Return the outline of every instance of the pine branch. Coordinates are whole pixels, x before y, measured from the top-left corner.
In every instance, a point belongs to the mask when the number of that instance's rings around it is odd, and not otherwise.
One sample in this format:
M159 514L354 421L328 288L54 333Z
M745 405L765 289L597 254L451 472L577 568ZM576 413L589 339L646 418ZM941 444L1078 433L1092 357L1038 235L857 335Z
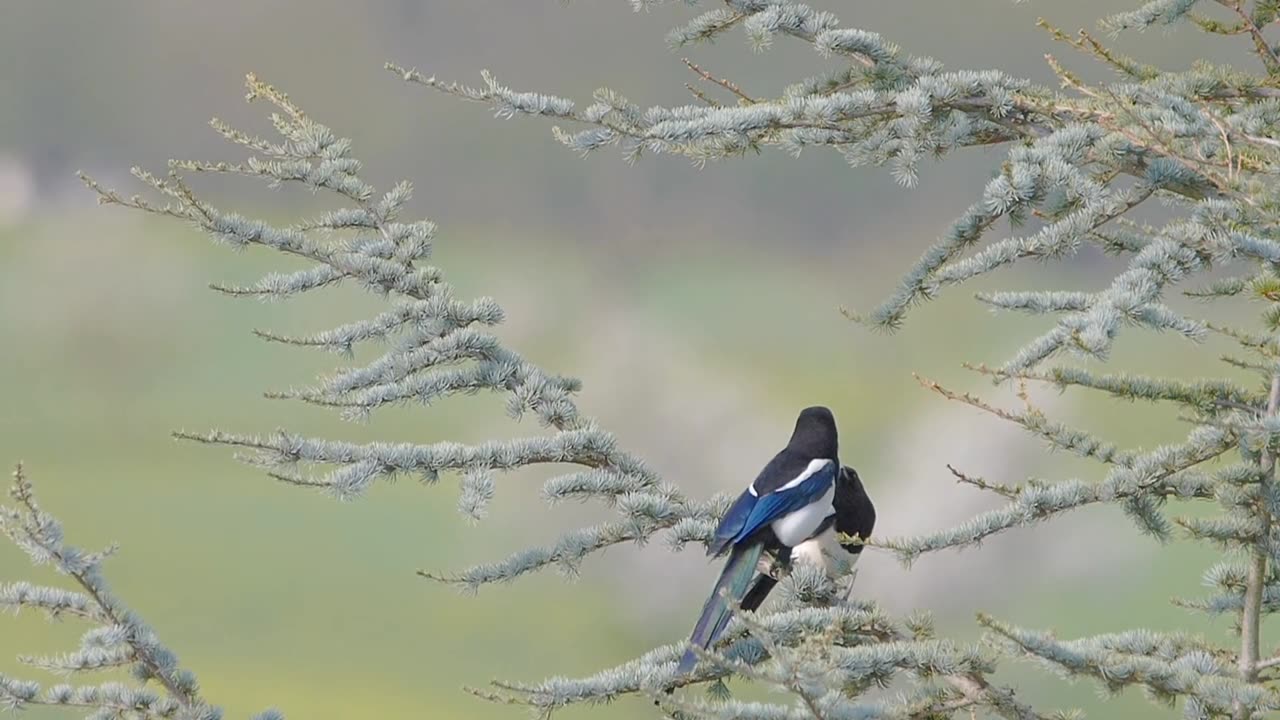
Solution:
M28 664L67 675L116 668L129 668L141 682L155 681L164 694L114 683L77 687L58 685L42 693L37 683L14 680L0 674L0 703L15 709L37 705L95 708L100 712L121 713L131 716L177 718L181 720L216 720L222 712L202 699L195 676L179 666L176 655L160 642L155 633L108 589L99 566L109 553L90 553L65 543L60 524L37 504L32 487L20 464L14 471L14 483L9 494L16 504L15 508L0 507L0 532L29 555L34 565L48 564L79 586L79 593L18 583L4 588L0 596L9 607L41 610L53 618L69 613L98 625L83 636L81 649L61 656L23 659Z
M901 562L908 565L924 553L976 545L992 536L1013 528L1032 525L1084 506L1107 502L1121 504L1143 531L1164 540L1170 533L1157 505L1168 497L1204 500L1214 498L1216 485L1212 478L1194 470L1236 448L1237 434L1220 428L1204 426L1195 429L1183 444L1156 448L1148 452L1125 454L1126 462L1115 465L1100 483L1088 483L1075 479L1051 483L1040 481L1029 482L1003 507L979 515L955 527L915 537L879 539L874 545L895 551Z
M1173 402L1199 412L1212 415L1227 409L1243 410L1255 413L1261 412L1266 400L1265 396L1223 379L1185 381L1123 373L1108 375L1097 375L1083 368L1059 366L1038 370L1010 372L980 364L965 364L966 368L1000 381L1016 379L1050 383L1061 389L1077 387L1101 391L1118 399L1153 402Z
M259 245L313 262L311 268L286 274L272 273L251 286L218 288L230 295L282 299L352 281L393 303L374 317L303 335L255 330L263 340L349 355L361 344L384 343L388 349L362 366L341 369L312 386L268 393L271 398L296 400L339 410L347 419L360 420L381 408L408 403L427 405L453 395L492 392L506 396L509 415L518 420L530 411L551 433L466 445L447 441L428 444L353 443L305 437L282 430L270 436L215 431L174 433L177 438L243 449L237 458L292 486L321 490L341 500L358 499L377 481L408 474L434 485L442 472L461 475L458 509L472 521L480 520L498 486L495 474L540 464L571 464L601 473L609 482L578 484L575 497L599 501L619 513L617 520L567 533L550 548L517 554L503 562L478 566L453 575L424 571L419 574L475 589L482 583L505 581L552 564L572 573L585 555L627 542L642 543L665 531L671 545L706 539L713 506L687 501L676 487L662 484L640 459L621 449L614 437L580 412L574 398L580 382L545 371L502 343L489 329L503 321L504 311L494 299L459 300L440 269L423 264L430 254L437 228L430 220L404 221L399 218L413 195L409 182L401 182L381 194L361 176L361 166L352 154L352 143L310 117L284 93L251 75L246 80L249 101L265 100L278 111L271 117L280 140L264 139L214 119L214 131L252 154L245 162L172 161L164 178L136 169L135 176L166 200L164 204L122 195L84 178L101 202L190 222L216 240L237 247ZM343 206L283 227L216 208L193 193L183 173L245 176L274 185L295 183L334 196ZM509 111L575 117L571 103L544 96L510 94L492 82L487 92L509 104Z
M124 630L123 642L128 644L137 661L146 671L147 676L156 679L187 713L201 714L206 706L196 691L193 677L178 668L172 654L149 637L151 633L138 623L108 592L98 572L97 560L75 548L64 546L58 538L56 521L42 512L36 503L31 485L25 478L22 467L18 466L14 472L14 485L9 494L26 513L25 517L18 511L7 511L0 518L0 530L16 544L27 549L35 560L52 563L59 571L69 576L92 600L98 611L112 624Z
M1170 700L1183 697L1194 707L1202 707L1207 715L1228 715L1235 703L1255 711L1266 711L1280 708L1280 699L1266 689L1229 677L1224 669L1207 650L1203 642L1179 636L1163 636L1143 631L1093 637L1069 642L1058 641L1049 634L1023 630L980 615L978 620L995 635L1024 653L1054 666L1071 675L1094 677L1112 691L1131 684L1142 685L1158 698Z
M924 387L949 400L959 402L1019 426L1029 433L1048 443L1054 449L1061 449L1076 455L1097 460L1103 463L1131 467L1134 461L1133 455L1084 431L1061 424L1049 421L1043 412L1030 405L1022 412L1008 411L992 405L969 393L959 393L946 388L937 382L915 375L917 381Z
M476 696L498 703L528 705L543 715L573 704L603 704L632 693L646 693L666 709L682 710L691 717L714 717L741 704L730 700L719 703L698 703L667 695L666 690L717 681L731 674L794 695L808 718L843 717L856 705L831 688L863 688L881 684L904 671L940 678L950 690L932 691L922 684L918 696L873 715L924 719L975 708L989 709L998 716L1018 720L1041 720L1046 717L1015 698L1012 690L992 685L986 676L993 667L977 648L921 638L912 639L903 625L886 619L876 607L833 606L790 609L765 615L737 612L720 646L711 651L694 648L701 661L695 674L679 678L670 677L675 663L684 649L683 645L663 646L623 665L580 679L554 678L535 684L493 681L493 690L469 689ZM755 705L747 717L759 717L760 708Z
M916 184L921 160L968 147L1007 145L1000 170L871 314L846 313L876 329L897 329L913 307L950 288L1029 260L1052 262L1074 258L1086 243L1124 259L1085 290L991 291L977 297L992 309L1050 316L1050 323L995 369L975 368L995 380L1038 381L1179 406L1192 429L1182 441L1132 450L1047 418L1020 389L1023 409L1010 410L922 379L927 389L1017 425L1049 446L1104 463L1102 479L995 485L947 466L957 481L1002 495L1004 504L957 526L916 537L875 541L909 562L924 552L971 546L1012 527L1028 526L1086 505L1117 504L1143 532L1165 541L1179 525L1192 539L1248 555L1243 563L1229 557L1204 573L1214 595L1175 603L1208 612L1240 614L1239 652L1186 636L1134 631L1067 641L979 617L1005 653L1033 658L1069 675L1095 678L1111 691L1138 685L1156 702L1182 702L1187 717L1255 717L1280 708L1260 647L1259 624L1280 607L1274 441L1279 434L1280 214L1274 184L1280 169L1280 60L1263 33L1280 15L1278 3L1214 0L1236 18L1228 23L1195 14L1196 0L1150 0L1105 22L1114 31L1187 23L1226 37L1248 36L1267 73L1264 78L1205 63L1174 73L1119 55L1085 31L1072 36L1041 22L1053 37L1118 72L1115 82L1091 83L1051 56L1045 56L1061 87L1053 89L996 71L952 71L930 58L909 56L876 33L842 26L834 15L791 0L728 0L669 35L672 45L709 41L740 27L756 50L783 38L798 40L838 66L789 86L778 97L751 93L686 61L690 69L740 101L723 105L691 86L695 104L644 109L607 88L582 106L564 97L510 89L485 72L479 87L448 83L388 63L403 80L492 107L498 117L537 116L576 126L554 136L580 154L615 145L630 161L645 152L679 154L701 163L746 155L765 147L833 149L854 165L886 166L904 187ZM182 438L240 448L243 459L283 482L354 499L378 480L411 473L431 485L443 471L460 474L459 510L473 520L483 516L504 472L542 463L573 466L542 488L546 501L597 500L617 516L499 561L450 574L420 573L471 590L551 566L573 575L589 554L662 535L672 548L707 539L729 500L690 501L617 445L574 401L580 384L534 365L490 334L503 309L491 299L458 300L440 269L425 264L437 229L429 220L399 221L412 192L407 182L380 193L364 179L348 141L311 119L286 95L250 76L248 97L271 103L277 139L260 138L214 120L214 130L252 156L242 163L174 161L163 176L134 171L160 201L124 196L86 180L103 202L188 222L232 247L263 246L311 263L308 268L217 289L231 296L278 300L354 282L394 303L374 317L311 333L258 332L263 340L351 355L363 343L383 343L386 351L363 366L342 369L312 385L270 394L339 410L355 420L386 406L481 392L503 396L514 419L531 412L547 433L471 444L345 443L290 434L179 433ZM782 613L736 613L728 632L693 676L673 679L676 644L590 677L495 685L473 693L494 701L531 706L545 715L570 704L607 702L626 694L649 693L672 716L764 718L930 718L980 712L1024 720L1047 717L992 683L993 649L938 639L916 620L889 621L868 604L832 607L835 584L821 570L799 565L782 582ZM1200 341L1212 330L1262 358L1225 361L1270 379L1269 395L1226 378L1187 380L1044 365L1067 352L1091 363L1109 363L1118 338L1135 327ZM122 623L82 581L83 594L17 585L0 587L0 603L100 622L74 653L31 660L38 666L71 673L133 664L148 677L179 670L113 633ZM218 209L193 192L182 173L233 175L324 192L342 207L281 226ZM1165 295L1180 291L1197 298L1261 303L1261 332L1215 326L1165 303ZM46 691L0 676L0 701L76 704L81 691ZM734 701L722 681L732 675L782 692L789 704ZM167 716L166 697L181 690L204 702L173 673L162 694L138 695L131 713ZM1168 499L1216 501L1220 516L1165 517ZM660 694L661 689L709 683L712 702ZM1167 205L1162 226L1133 220L1155 199ZM869 700L866 691L895 681L903 690L892 698ZM124 713L117 694L97 707ZM100 557L79 556L73 559L95 569ZM1005 219L1018 230L994 239ZM632 0L637 10L665 0Z

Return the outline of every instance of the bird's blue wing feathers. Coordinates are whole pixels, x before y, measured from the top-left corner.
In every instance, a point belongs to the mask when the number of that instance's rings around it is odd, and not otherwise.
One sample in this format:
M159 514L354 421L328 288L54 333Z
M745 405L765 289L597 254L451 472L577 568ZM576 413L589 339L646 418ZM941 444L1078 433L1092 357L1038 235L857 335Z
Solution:
M731 506L721 520L714 533L713 538L708 548L708 555L716 556L722 554L735 539L747 521L757 501L756 497L748 491L744 491Z
M797 511L822 497L831 487L834 481L837 469L835 463L830 463L794 487L773 492L756 499L744 521L739 525L736 533L729 543L738 543L766 525L790 513Z

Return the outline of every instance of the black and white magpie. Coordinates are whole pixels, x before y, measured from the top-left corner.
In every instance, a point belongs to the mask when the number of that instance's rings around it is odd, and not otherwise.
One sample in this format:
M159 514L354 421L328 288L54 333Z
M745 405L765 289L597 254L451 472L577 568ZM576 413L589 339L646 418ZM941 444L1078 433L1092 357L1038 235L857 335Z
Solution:
M756 568L766 553L775 555L786 566L796 553L804 553L826 533L835 531L862 538L869 537L876 515L855 471L839 464L837 428L829 408L816 406L801 411L789 443L766 466L729 509L717 527L707 549L710 556L730 555L690 637L690 644L706 649L720 636L729 621L734 603L749 611L758 608L777 581L768 571L756 577ZM697 663L697 655L689 648L676 668L676 677L689 673ZM861 543L843 546L856 558L862 548Z
M850 569L855 565L865 546L862 542L840 542L839 537L843 535L864 541L870 538L876 519L874 506L866 492L855 469L845 465L837 478L833 503L834 513L827 526L813 538L793 548L765 547L765 553L775 555L784 569L798 557L827 567L825 541L834 540L850 557L845 566ZM771 569L765 569L756 578L740 603L740 609L754 611L760 607L778 581Z

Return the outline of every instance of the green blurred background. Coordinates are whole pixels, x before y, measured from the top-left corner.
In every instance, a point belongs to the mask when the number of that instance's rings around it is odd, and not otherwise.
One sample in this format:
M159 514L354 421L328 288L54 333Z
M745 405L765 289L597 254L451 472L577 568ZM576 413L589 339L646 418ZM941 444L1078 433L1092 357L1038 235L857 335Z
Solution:
M699 170L679 158L648 158L631 168L609 151L581 160L552 141L547 123L494 120L488 110L403 84L380 68L388 60L469 83L486 67L509 85L581 98L606 84L643 105L685 103L688 73L662 36L692 12L680 5L634 15L623 0L474 2L289 0L77 3L66 0L0 0L0 461L25 460L43 498L80 545L123 544L107 571L114 586L201 677L208 697L239 717L273 704L292 718L523 717L522 709L488 705L461 692L463 684L592 672L684 634L716 571L697 553L622 546L592 560L574 583L550 573L466 597L414 576L414 568L450 570L493 559L606 515L594 506L542 507L537 473L503 477L490 518L471 527L455 511L455 483L381 485L352 505L277 485L217 450L170 441L171 429L294 430L340 439L466 440L520 434L495 398L467 398L379 415L368 425L349 425L318 409L262 399L261 391L305 383L336 359L254 340L252 327L298 332L361 317L377 303L347 291L285 305L230 301L203 289L211 281L243 280L285 265L267 253L230 254L183 226L98 207L74 178L76 168L131 192L130 165L161 169L166 158L239 159L204 123L215 115L266 133L261 109L241 103L243 73L251 70L287 91L314 116L353 139L371 180L415 182L415 210L442 225L435 258L465 295L492 294L509 310L502 337L547 368L583 378L582 407L692 496L740 488L785 438L798 408L820 402L836 409L845 459L859 468L880 508L880 534L906 534L960 521L992 502L953 483L944 463L997 480L1101 476L1098 469L1043 450L1013 430L920 390L911 372L982 390L958 363L1002 360L1042 325L1032 319L994 318L960 290L918 312L898 336L871 335L842 319L837 306L868 307L974 197L1002 157L998 151L970 151L925 169L919 188L902 190L881 170L849 170L834 153L766 154ZM1229 628L1170 607L1170 594L1194 595L1213 552L1181 543L1166 549L1134 532L1118 511L1103 508L995 539L978 550L924 558L908 571L875 551L863 561L858 590L898 614L933 607L945 632L975 638L974 611L1075 636L1134 627L1179 628L1224 639ZM955 67L997 67L1047 81L1048 38L1033 26L1038 13L1069 29L1089 27L1116 2L821 2L817 5ZM761 96L830 65L807 48L788 41L755 55L739 36L686 54ZM1047 392L1036 398L1058 416L1139 446L1177 439L1183 428L1146 408ZM1008 662L1005 675L1031 699L1111 717L1162 717L1132 692L1104 711L1092 684L1068 685L1036 669ZM1219 347L1132 334L1120 342L1116 364L1188 374L1216 372ZM27 616L0 619L0 672L18 671L17 655L67 649L80 628ZM199 185L215 202L281 219L322 206L323 199L225 179ZM1100 287L1116 263L1087 253L1069 265L1015 269L994 279L1004 288ZM1185 31L1123 37L1119 46L1149 61L1183 68L1199 57L1245 57ZM57 579L0 545L0 581ZM627 700L603 712L620 718L652 716L647 701Z

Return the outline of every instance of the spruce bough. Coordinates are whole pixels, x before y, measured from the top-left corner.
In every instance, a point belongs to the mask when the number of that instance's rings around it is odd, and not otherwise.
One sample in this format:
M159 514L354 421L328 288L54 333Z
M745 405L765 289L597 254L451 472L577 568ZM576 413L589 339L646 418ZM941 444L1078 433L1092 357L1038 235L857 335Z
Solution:
M613 90L599 90L586 106L552 95L511 90L486 73L481 87L448 83L393 64L387 67L406 81L491 106L499 117L542 116L567 124L554 137L581 154L617 146L629 160L647 153L684 155L702 163L737 158L762 148L830 148L855 165L884 165L905 186L915 183L922 159L977 145L1006 148L1003 167L877 308L850 317L872 328L897 330L917 303L953 299L952 287L1026 260L1068 262L1088 245L1124 260L1102 289L1073 291L1010 290L980 293L976 300L994 309L1045 317L1044 329L1009 357L971 368L998 383L1045 385L1158 404L1187 423L1188 432L1154 448L1127 448L1052 419L1027 399L1015 410L921 379L927 389L1015 424L1047 446L1100 463L1097 477L990 482L953 470L956 478L1001 499L1001 507L935 533L874 541L909 562L923 554L974 545L1010 528L1030 526L1091 504L1118 504L1139 532L1158 538L1187 537L1221 549L1221 560L1203 572L1211 594L1174 600L1191 612L1232 616L1237 629L1231 642L1139 629L1068 640L982 615L983 643L963 644L936 637L927 616L891 617L872 604L838 601L844 592L823 575L796 568L772 611L741 612L684 686L705 684L711 693L663 695L684 644L668 645L590 677L495 683L476 695L542 711L648 692L673 716L696 718L938 718L981 712L1017 719L1069 715L1036 708L990 678L999 661L1030 657L1068 676L1092 678L1109 691L1138 686L1156 703L1175 704L1187 718L1258 718L1280 708L1280 659L1261 645L1260 626L1280 605L1280 496L1274 475L1280 420L1280 227L1276 177L1280 150L1280 54L1267 35L1280 17L1280 4L1267 0L1156 0L1102 21L1109 33L1180 24L1246 45L1255 56L1249 70L1201 63L1173 72L1120 55L1092 33L1069 34L1042 22L1052 41L1114 72L1110 82L1090 82L1050 55L1059 86L1045 87L995 70L951 70L931 58L907 55L874 32L842 25L837 16L786 0L727 0L669 34L676 47L705 42L740 28L757 50L783 41L810 44L828 69L769 96L690 64L702 83L687 106L642 108ZM250 76L249 98L269 101L278 139L265 140L215 121L214 128L250 156L240 163L173 162L167 174L135 173L160 200L124 196L86 180L104 202L178 219L233 247L262 246L306 260L310 268L218 290L237 297L283 298L351 282L387 299L387 309L373 318L309 335L258 332L266 340L348 354L358 345L379 343L385 351L364 365L340 369L313 386L276 393L360 418L390 404L421 403L460 393L493 392L506 396L512 417L531 415L544 430L476 445L352 443L280 432L256 435L215 430L181 437L238 448L243 459L280 481L354 500L378 481L408 474L434 485L442 472L459 476L459 510L479 520L502 475L542 462L577 466L544 485L545 499L598 501L616 511L615 519L484 566L429 577L473 590L550 566L575 574L583 557L614 545L661 538L674 548L708 540L728 498L694 500L661 479L576 407L577 381L535 367L491 333L503 314L495 300L458 300L439 269L426 264L436 227L428 221L399 219L411 193L407 182L379 192L362 178L350 143L302 112L286 95ZM185 672L130 615L122 633L94 636L58 666L80 673L102 663L133 665L147 695L140 716L216 717ZM213 207L183 180L190 173L240 174L272 184L297 183L332 196L338 209L280 226ZM1195 353L1210 335L1238 346L1215 378L1152 377L1109 368L1112 348L1133 329L1175 334ZM20 479L3 528L41 562L61 537ZM0 677L0 698L15 706L68 699L108 714L122 691L47 689ZM92 598L25 586L3 587L8 605L104 620ZM1217 323L1168 303L1176 293L1230 306L1238 324ZM92 596L100 556L52 555ZM736 700L724 682L733 677L783 690L761 703ZM1201 503L1218 512L1171 518L1169 499ZM893 681L895 693L869 693ZM1146 208L1162 205L1157 223ZM665 3L636 0L637 9Z

